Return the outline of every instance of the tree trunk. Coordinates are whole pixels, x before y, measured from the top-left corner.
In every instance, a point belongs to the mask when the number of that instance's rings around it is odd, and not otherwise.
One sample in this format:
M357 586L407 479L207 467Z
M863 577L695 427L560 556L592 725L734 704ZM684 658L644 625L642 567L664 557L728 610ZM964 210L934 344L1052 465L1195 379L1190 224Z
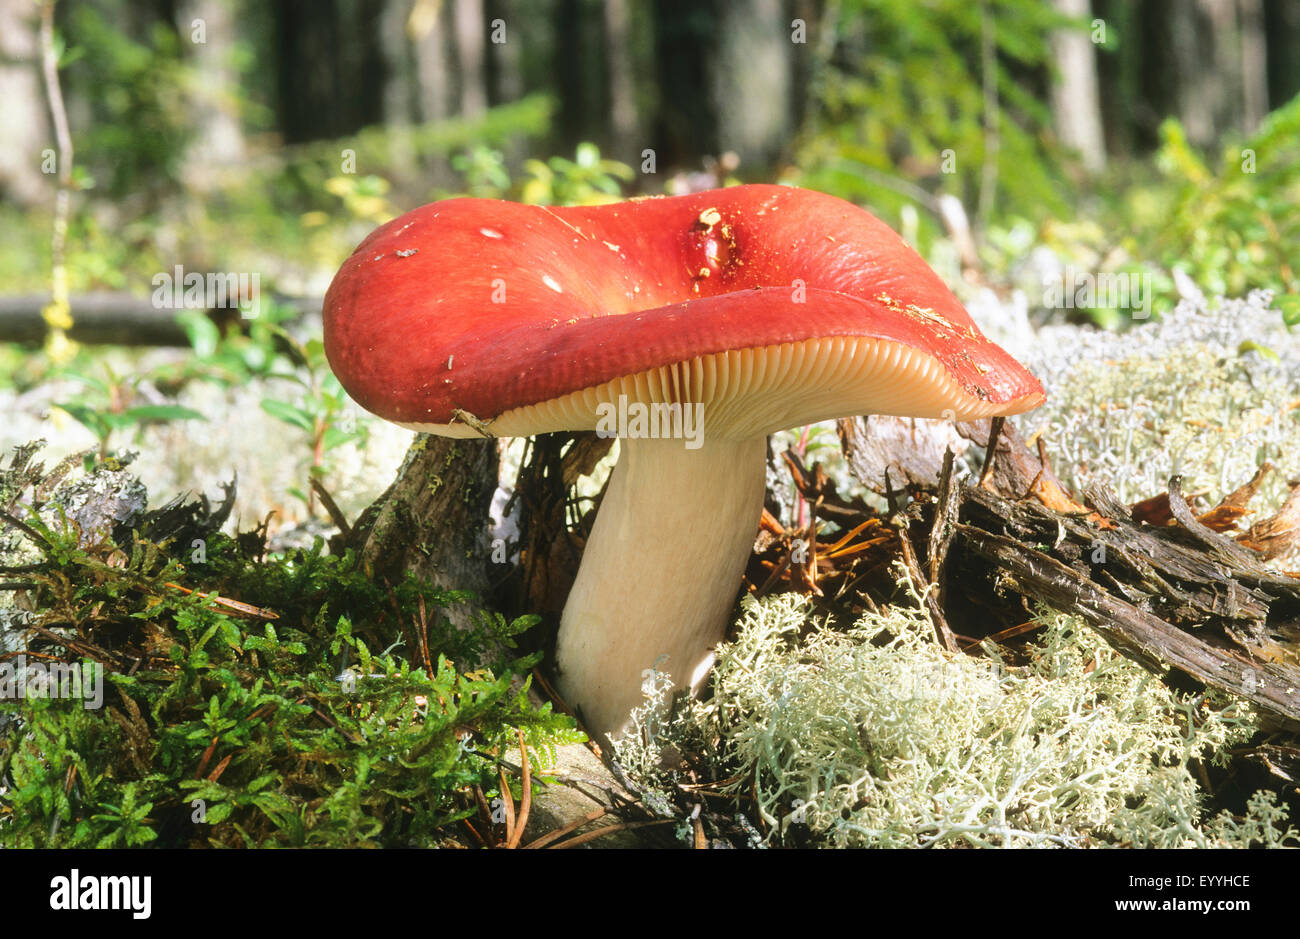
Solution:
M655 137L660 174L669 166L698 165L702 156L717 153L718 128L708 91L709 63L712 55L712 39L717 24L710 11L695 0L661 0L653 5L658 101Z
M1051 90L1051 103L1054 125L1062 144L1079 152L1085 167L1092 172L1098 172L1105 167L1105 150L1099 99L1095 50L1089 33L1078 28L1057 30L1051 37L1052 56L1057 66ZM1057 12L1075 19L1087 19L1091 14L1088 0L1052 0Z
M384 65L384 77L382 97L384 123L390 127L410 124L416 113L416 103L414 73L414 58L407 29L413 4L411 0L389 0L383 6L378 25L378 41Z
M718 129L719 149L736 151L743 165L769 166L778 159L791 134L793 77L792 54L798 47L791 40L791 29L782 0L740 0L720 5L715 38L717 49L711 61L710 83Z
M425 122L443 120L449 113L451 72L448 63L446 35L446 18L439 3L428 0L416 0L409 22L408 30L414 44L420 118Z
M458 69L459 93L459 111L462 116L470 117L482 114L487 108L487 87L485 65L485 25L483 0L456 0L454 10L454 31Z
M414 150L410 137L411 126L417 115L417 87L415 57L407 28L412 8L412 0L387 0L378 18L377 41L384 69L382 100L383 121L390 133L393 172L399 177L411 179L417 175Z
M587 135L590 100L593 90L585 80L584 57L586 50L583 33L582 3L578 0L558 0L555 6L555 40L552 52L556 86L559 92L560 108L557 117L558 133L564 148L570 150Z
M42 148L54 146L48 135L48 121L38 66L37 15L40 9L29 0L0 0L0 126L5 129L5 145L0 148L0 194L21 206L32 206L44 201L51 195L53 175L42 175Z
M489 104L494 105L519 99L524 93L521 57L521 22L511 0L489 0L486 6L489 35L493 40L487 45L487 87ZM504 32L498 39L492 25L498 20L504 25Z
M1267 65L1269 100L1279 103L1287 102L1300 91L1300 56L1296 56L1296 50L1300 45L1300 5L1290 0L1268 0L1264 6L1264 30L1267 49Z
M484 598L490 584L490 504L498 482L497 440L467 440L421 435L412 445L394 483L358 520L356 537L361 543L361 559L372 568L377 582L398 583L406 571L445 589L468 590ZM449 619L460 628L470 625L470 611L461 606L448 609Z
M196 75L190 109L195 136L185 158L184 177L188 188L202 192L209 188L214 181L213 169L238 165L245 157L245 141L236 107L240 95L239 76L233 64L236 46L240 38L238 18L224 0L181 0L177 7L175 19L181 39L181 48L187 52Z
M320 4L303 0L278 0L275 17L278 53L276 58L279 111L278 125L286 143L293 143L344 135L349 129L344 116L337 106L341 92L341 81L336 55L338 45L337 14L333 4Z
M1241 126L1242 69L1234 0L1198 0L1194 3L1176 3L1170 8L1178 111L1190 142L1201 148L1211 148L1225 128Z
M1248 134L1253 133L1268 112L1268 64L1262 0L1238 0L1238 9L1241 28L1241 42L1240 47L1242 90L1242 129Z
M621 160L631 163L638 162L643 148L640 138L640 122L636 101L632 57L629 38L631 18L628 0L605 0L603 25L605 40L606 72L608 81L610 148L611 154Z

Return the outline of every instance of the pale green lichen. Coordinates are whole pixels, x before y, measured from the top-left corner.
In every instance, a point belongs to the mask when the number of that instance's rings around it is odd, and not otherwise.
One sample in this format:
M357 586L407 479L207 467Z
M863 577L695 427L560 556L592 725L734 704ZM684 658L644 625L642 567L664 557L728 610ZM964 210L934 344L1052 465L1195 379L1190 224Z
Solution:
M1233 846L1298 843L1296 832L1285 827L1286 811L1259 795L1242 822L1226 815L1203 821L1194 760L1221 761L1225 749L1250 737L1256 717L1247 703L1174 692L1145 670L1117 654L1078 619L1045 615L1045 629L1026 666L1006 667L995 659L947 654L933 642L933 630L919 605L866 616L847 632L809 623L806 601L787 594L760 602L746 599L739 638L719 651L711 701L683 703L663 717L664 688L657 684L636 717L637 730L618 744L618 761L643 790L671 790L672 772L662 761L666 748L691 756L697 768L721 778L740 773L737 791L754 794L770 840L780 841L800 825L813 842L833 846Z
M1168 317L1120 333L1059 327L1042 330L1027 363L1049 392L1046 405L1017 419L1023 432L1044 434L1058 476L1076 490L1090 481L1103 481L1125 501L1135 501L1163 493L1171 475L1182 475L1184 492L1202 492L1210 505L1250 479L1262 462L1271 461L1279 470L1265 480L1251 508L1265 515L1279 509L1288 491L1287 482L1300 476L1300 334L1287 329L1266 292L1257 292L1242 300L1182 304ZM1284 569L1300 557L1278 559Z

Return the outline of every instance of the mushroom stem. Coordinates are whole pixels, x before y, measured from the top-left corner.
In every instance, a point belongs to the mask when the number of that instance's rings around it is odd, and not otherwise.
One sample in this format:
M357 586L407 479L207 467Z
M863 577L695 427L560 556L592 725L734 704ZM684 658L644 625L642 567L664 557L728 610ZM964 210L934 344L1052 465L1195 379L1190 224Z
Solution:
M560 691L569 703L580 711L590 732L613 737L622 732L630 711L642 702L643 671L653 668L671 678L674 688L696 691L713 660L713 647L723 638L759 522L765 490L765 436L738 440L711 439L694 451L674 439L621 439L621 456L604 497L562 618L557 647Z

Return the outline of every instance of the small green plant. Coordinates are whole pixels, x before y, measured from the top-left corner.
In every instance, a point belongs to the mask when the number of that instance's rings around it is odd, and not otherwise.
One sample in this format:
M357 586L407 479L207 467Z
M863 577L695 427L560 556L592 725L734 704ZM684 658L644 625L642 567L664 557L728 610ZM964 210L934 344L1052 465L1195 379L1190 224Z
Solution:
M387 179L374 175L361 176L346 174L332 177L325 182L324 189L342 200L343 206L351 217L378 225L388 221L398 214L386 197L391 187Z
M1037 217L1066 210L1060 167L1063 154L1048 147L1043 129L1050 123L1045 109L1015 76L1015 68L1037 68L1047 61L1052 30L1084 27L1042 4L1018 0L987 4L940 0L924 4L893 3L882 0L849 0L827 8L832 43L824 44L811 62L809 115L797 143L795 183L860 203L893 220L904 206L929 201L936 186L974 208L976 228L1004 209ZM943 232L936 213L921 214L918 249L925 252ZM929 177L924 187L913 180Z
M118 376L106 362L102 367L104 378L64 368L59 374L81 383L85 391L79 399L62 401L56 406L95 434L101 458L108 456L115 433L133 428L139 429L148 424L181 420L205 420L204 416L191 409L172 403L138 404L140 385L149 379L148 374L132 377Z
M266 413L306 434L311 455L309 467L309 484L306 492L296 486L289 492L308 503L309 510L315 510L315 496L310 481L323 482L329 471L329 454L348 443L364 444L367 434L367 423L358 419L343 388L329 367L322 339L312 338L301 344L284 332L281 337L291 351L291 358L300 366L298 371L274 376L296 383L302 389L300 394L293 402L275 398L264 398L259 405Z
M577 145L574 161L556 155L545 162L534 159L527 160L523 166L528 178L522 184L520 196L522 202L545 205L588 205L615 202L622 198L621 182L629 182L635 178L634 169L620 162L602 158L599 149L594 143L584 142Z
M1267 288L1284 295L1300 295L1300 218L1295 208L1300 199L1300 95L1270 114L1252 136L1225 146L1213 168L1188 142L1181 125L1172 118L1163 123L1157 163L1172 189L1145 213L1132 213L1142 228L1133 237L1147 242L1147 251L1165 268L1181 267L1205 293L1240 297L1252 289ZM1287 302L1289 322L1295 323L1297 300Z
M506 167L504 154L499 149L477 144L463 154L454 156L451 161L452 168L463 176L465 183L465 194L475 197L488 198L501 198L508 190L511 184L509 173Z
M138 517L127 541L79 530L54 509L59 486L33 464L29 447L0 471L1 563L6 565L6 598L21 590L30 613L0 615L6 670L21 653L29 663L80 662L102 671L100 707L75 697L0 695L0 847L189 846L436 846L454 840L457 821L476 813L475 786L489 799L502 791L499 758L522 734L536 766L553 758L556 745L583 740L570 719L528 701L529 672L538 656L517 656L514 639L537 620L481 616L470 630L455 629L441 612L466 597L408 577L394 585L378 584L352 553L328 555L321 546L267 559L263 535L251 531L232 539L219 533L220 518L191 503Z
M240 321L223 329L204 310L181 310L175 318L187 335L193 355L181 365L160 371L159 382L174 390L191 380L210 381L226 387L244 385L250 380L289 372L292 367L289 348L285 341L285 324L299 314L293 307L264 297L257 317Z

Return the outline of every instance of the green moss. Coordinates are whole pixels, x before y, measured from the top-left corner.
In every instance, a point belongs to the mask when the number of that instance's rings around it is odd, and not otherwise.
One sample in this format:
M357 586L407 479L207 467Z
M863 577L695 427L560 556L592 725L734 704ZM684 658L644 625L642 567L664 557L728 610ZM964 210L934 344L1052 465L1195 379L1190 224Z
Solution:
M39 558L37 570L23 573L37 622L51 632L7 638L26 642L26 650L70 662L86 658L103 667L103 702L98 709L72 698L0 698L0 845L37 847L156 846L434 846L452 838L451 823L472 813L466 792L477 785L490 797L501 788L494 753L504 753L521 729L539 767L552 761L556 745L583 739L571 719L531 704L526 693L535 656L512 658L513 638L537 620L486 616L464 631L451 626L444 612L470 595L441 590L409 577L390 589L376 582L352 554L326 555L319 540L312 549L263 559L264 541L252 532L233 539L212 530L202 533L203 553L194 556L189 535L153 540L151 517L140 519L130 545L102 539L83 545L75 528L49 524L33 512L27 522L40 537L21 536Z

